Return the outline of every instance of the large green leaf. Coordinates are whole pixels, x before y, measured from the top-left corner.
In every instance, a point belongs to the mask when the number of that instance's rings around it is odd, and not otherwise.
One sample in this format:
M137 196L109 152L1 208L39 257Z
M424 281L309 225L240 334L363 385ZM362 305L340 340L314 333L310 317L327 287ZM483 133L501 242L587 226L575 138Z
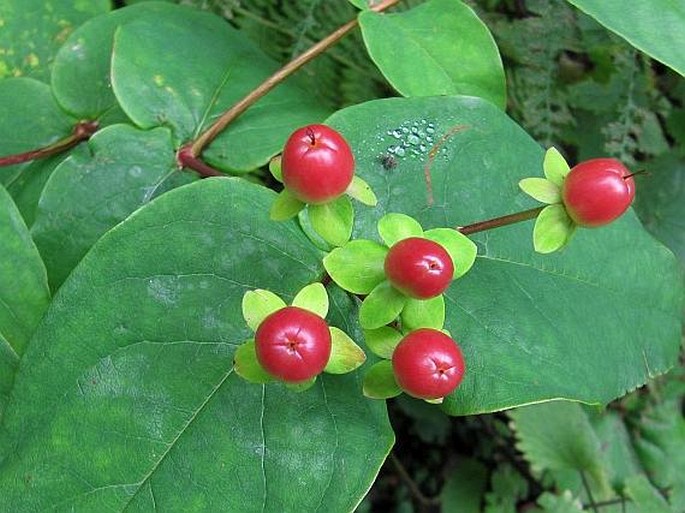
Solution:
M56 99L64 109L83 119L99 119L102 124L112 121L124 121L126 117L119 107L112 89L110 72L115 30L120 26L144 16L157 16L176 9L167 3L149 2L142 5L116 10L88 21L73 32L57 53L53 68L51 84Z
M493 38L485 25L471 9L459 0L430 0L410 10L395 14L381 14L366 10L359 15L359 21L366 46L371 57L394 88L404 96L424 96L444 94L461 94L483 97L504 108L506 101L506 93L504 73L500 56Z
M87 255L57 295L23 358L0 432L0 511L76 510L81 511L351 511L371 484L393 440L383 403L362 398L360 375L322 376L310 390L298 394L277 383L262 386L247 383L233 372L232 359L235 348L252 333L241 316L243 292L262 287L290 300L298 290L322 276L321 254L304 235L294 221L275 223L268 219L268 208L276 195L244 180L219 178L200 181L164 195L109 232ZM332 288L330 320L360 340L354 301Z
M114 91L124 111L139 127L148 128L163 125L172 128L176 144L190 140L214 121L220 113L234 104L277 69L277 65L224 20L208 13L178 6L165 9L153 16L141 16L138 20L120 28L115 38L112 70ZM214 141L203 155L210 164L228 171L249 171L267 162L270 157L279 152L289 133L298 126L323 119L327 113L314 101L310 93L289 80L266 96L233 123Z
M567 0L572 4L591 16L604 26L621 36L634 46L685 76L685 22L685 4L679 0L631 0L628 7L624 0Z
M467 414L499 410L513 406L558 398L569 398L594 403L605 403L672 367L679 351L683 289L677 262L671 253L647 234L631 211L613 225L593 230L579 230L567 249L555 255L535 255L532 241L533 221L472 235L480 250L475 265L465 276L455 281L446 293L446 327L463 346L467 369L463 383L442 405L450 414ZM542 172L543 149L496 107L476 98L445 97L378 100L346 109L327 120L345 135L355 152L357 170L379 195L377 209L357 208L355 238L378 239L376 224L386 212L402 212L417 218L425 229L441 226L454 227L530 208L536 204L517 188L520 179ZM395 135L404 131L422 133L420 143L399 155L401 147ZM377 156L394 153L397 167L386 171ZM429 176L433 198L427 195Z
M0 79L0 156L13 155L41 148L69 135L76 120L71 118L60 109L52 96L49 86L36 80L27 78ZM23 164L0 168L0 184L9 185L27 165Z
M91 17L108 11L111 7L111 0L1 0L0 5L0 78L15 76L31 76L38 79L45 80L49 78L51 65L57 50L75 28Z
M0 186L0 241L2 241L2 255L0 259L0 335L13 351L20 357L25 347L49 302L50 298L45 268L21 215L6 190ZM0 360L3 360L4 350L0 349Z
M47 266L51 287L56 289L99 237L138 208L160 194L179 184L195 179L194 174L180 172L177 167L169 129L164 128L142 131L127 125L112 125L98 132L87 144L72 153L55 171L46 184L39 202L35 221L32 227L32 234Z

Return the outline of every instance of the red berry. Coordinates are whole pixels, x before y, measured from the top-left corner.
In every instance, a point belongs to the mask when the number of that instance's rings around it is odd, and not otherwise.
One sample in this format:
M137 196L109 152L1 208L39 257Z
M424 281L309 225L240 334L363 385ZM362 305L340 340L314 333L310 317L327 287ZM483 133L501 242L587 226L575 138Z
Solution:
M410 297L420 299L428 299L439 295L448 288L454 274L454 267L451 257L441 245L431 240L415 237L411 237L402 240L393 245L385 258L384 267L385 273L390 283L404 294Z
M606 158L587 160L577 165L569 172L564 181L562 189L562 196L567 212L577 225L588 227L597 227L613 221L625 212L632 202L635 194L635 184L629 170L624 167L622 163L614 159Z
M465 364L461 350L454 340L440 331L427 328L422 328L412 332L403 338L394 350L392 357L393 370L398 385L407 393L412 396L423 399L437 399L448 395L461 383L465 370Z
M258 361L268 373L287 382L299 382L307 380L321 373L329 360L331 349L331 337L328 325L322 318L311 312L298 307L288 306L271 314L264 319L256 331L255 340L256 353Z
M285 187L297 198L306 203L319 204L328 202L342 195L351 183L354 172L354 157L350 147L342 135L326 125L309 125L296 130L286 142L282 156L282 176Z

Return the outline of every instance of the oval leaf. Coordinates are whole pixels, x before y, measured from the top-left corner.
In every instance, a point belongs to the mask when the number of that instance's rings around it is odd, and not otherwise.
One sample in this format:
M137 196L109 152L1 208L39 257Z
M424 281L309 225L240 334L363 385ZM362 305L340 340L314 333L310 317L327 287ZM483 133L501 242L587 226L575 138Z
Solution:
M471 8L458 0L430 0L406 12L394 14L380 14L370 11L363 11L358 17L365 43L370 55L383 74L397 91L404 96L420 96L458 94L478 96L487 99L503 108L505 104L505 80L501 59L492 35Z
M378 224L378 232L382 239L389 248L401 240L412 237L423 237L423 230L421 226L415 219L403 214L393 213L389 213L382 217Z
M332 374L343 374L351 372L363 364L366 359L366 355L362 349L343 331L335 327L330 328L332 340L332 349L330 358L324 370L326 372Z
M550 147L545 153L543 161L543 170L546 178L554 184L560 187L562 186L564 179L570 170L569 165L559 151L554 147Z
M453 261L454 271L453 279L459 278L468 272L474 264L477 254L477 246L472 240L455 229L441 228L435 228L425 232L424 237L440 244L448 253Z
M426 300L408 299L401 313L402 329L405 333L420 328L432 328L438 330L442 330L445 319L445 303L443 295Z
M559 187L549 179L536 177L529 177L519 181L519 187L527 194L538 201L548 204L553 204L561 202L561 192Z
M245 293L242 300L242 314L248 326L255 332L264 319L273 313L287 306L285 302L278 296L272 292L262 289L256 289Z
M354 219L354 212L350 199L346 196L341 196L335 200L324 204L308 206L308 215L313 229L327 242L333 246L343 246L349 241L352 231Z
M356 175L354 175L352 181L346 191L346 194L360 202L368 206L375 206L377 203L376 195L367 183Z
M300 211L304 209L305 204L293 196L287 189L283 189L278 195L271 206L270 211L270 219L277 221L284 221L295 217Z
M266 384L275 380L261 365L257 359L254 340L249 340L236 348L234 359L234 369L237 374L248 382L258 384Z
M533 234L535 251L545 254L556 251L564 247L569 241L575 230L576 226L567 213L564 205L560 204L546 206L538 215L536 220Z
M371 291L371 292L364 300L360 309L359 321L362 327L367 330L376 329L388 324L396 319L407 301L407 297L390 285L388 281L383 281Z
M367 372L364 377L363 384L363 390L364 396L373 399L388 399L400 395L402 391L396 382L393 372L391 360L382 360L373 365Z
M388 249L377 242L366 240L353 240L343 247L335 249L324 258L324 267L335 283L347 291L357 294L368 294L385 279L384 264Z
M292 305L308 310L316 314L322 318L326 318L329 307L329 299L325 288L319 281L306 286L297 293L292 303Z
M395 329L389 326L384 326L379 328L370 330L364 330L364 335L366 344L373 353L382 358L389 359L391 358L395 348L402 338L402 333Z

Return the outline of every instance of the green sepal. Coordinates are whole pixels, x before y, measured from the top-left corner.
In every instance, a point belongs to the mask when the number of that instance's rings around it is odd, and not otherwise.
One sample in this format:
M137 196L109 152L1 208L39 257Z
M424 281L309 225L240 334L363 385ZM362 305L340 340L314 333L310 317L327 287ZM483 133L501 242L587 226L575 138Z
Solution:
M404 214L396 213L390 213L383 216L378 223L378 231L381 238L389 248L401 240L412 237L423 237L423 230L420 224L413 218Z
M365 375L363 381L363 395L372 399L388 399L400 395L402 391L395 379L392 367L392 362L389 360L381 360L372 366Z
M368 240L354 240L341 247L335 249L323 259L324 267L335 283L348 292L359 294L368 294L385 279L384 264L388 251L386 247L376 242Z
M352 371L356 369L366 361L366 355L362 349L343 331L336 327L330 327L332 345L330 358L323 372L334 374L344 374Z
M236 350L234 356L234 371L242 378L249 382L259 384L263 384L271 382L275 380L261 365L257 359L255 345L255 341L251 339L240 345Z
M282 160L280 155L274 157L269 161L268 168L273 177L279 182L283 183L281 164Z
M430 404L442 404L444 400L444 397L439 397L441 398L431 399L424 399L424 401Z
M332 201L324 204L316 205L309 205L308 212L312 228L327 242L333 246L344 246L349 240L352 232L354 217L354 211L350 199L346 196L342 196Z
M373 289L369 295L363 301L359 311L359 321L363 329L376 329L388 324L396 319L402 310L408 298L392 286L387 281L383 281Z
M270 212L270 219L276 221L284 221L296 216L305 206L303 202L294 197L286 188L279 193L271 207Z
M438 330L442 330L445 320L445 304L444 297L442 294L434 298L423 300L409 298L406 303L401 313L402 330L406 333L421 328L432 328Z
M556 251L564 247L569 241L575 230L576 225L568 215L563 204L556 204L545 207L537 217L533 231L534 247L536 252L545 254Z
M425 232L424 237L440 244L448 253L452 259L454 268L453 280L459 278L468 272L473 265L477 255L477 247L475 243L465 235L456 230L449 228L435 228Z
M366 346L376 355L382 358L391 359L394 350L403 337L401 332L389 326L385 326L371 330L363 330L365 338Z
M550 147L545 154L543 162L543 170L547 179L559 187L561 187L565 177L570 170L569 165L559 151L555 147Z
M314 377L307 380L301 382L291 383L284 383L287 388L295 392L303 392L311 388L316 382L317 376Z
M377 202L377 198L370 185L358 176L354 174L352 181L345 192L350 197L368 206L376 206Z
M317 247L325 252L329 252L335 247L323 239L319 233L314 230L309 215L309 209L304 207L298 214L298 221L302 230L312 243Z
M242 301L242 310L243 316L248 326L255 332L263 320L269 315L287 306L283 300L275 294L267 290L260 289L245 292Z
M324 319L327 316L329 307L329 298L325 287L319 281L306 286L298 292L293 300L292 305L309 311L319 316Z
M560 187L550 180L538 177L532 177L520 180L518 184L522 191L538 201L548 204L555 204L561 202L561 194Z

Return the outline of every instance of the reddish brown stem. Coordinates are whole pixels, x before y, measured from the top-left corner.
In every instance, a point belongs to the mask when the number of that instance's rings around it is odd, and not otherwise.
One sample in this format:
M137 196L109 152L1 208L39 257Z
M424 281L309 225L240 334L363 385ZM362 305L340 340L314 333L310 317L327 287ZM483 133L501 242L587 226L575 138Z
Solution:
M177 162L180 168L187 168L192 169L200 174L200 176L204 178L216 176L226 176L225 174L213 168L200 159L194 156L189 145L186 145L179 150L177 154Z
M500 227L524 221L535 218L547 205L536 207L536 208L487 220L456 228L460 233L467 235Z
M358 22L356 18L338 29L278 70L255 89L225 112L206 130L193 142L189 145L192 156L196 157L202 153L203 149L207 146L224 130L226 126L237 118L251 106L284 80L337 42L348 33L357 26ZM370 9L376 12L380 12L398 3L400 0L384 0Z
M38 159L47 157L61 153L79 144L81 141L89 139L98 129L99 125L97 121L81 121L74 126L71 135L46 147L22 153L0 157L0 167L18 164Z

